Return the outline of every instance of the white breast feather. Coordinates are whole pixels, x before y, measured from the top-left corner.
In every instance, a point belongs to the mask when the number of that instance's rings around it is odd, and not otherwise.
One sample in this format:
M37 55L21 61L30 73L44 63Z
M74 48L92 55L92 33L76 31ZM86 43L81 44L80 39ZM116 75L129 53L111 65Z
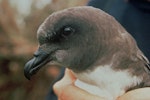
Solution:
M91 72L92 71L88 71L81 73L75 73L76 77L78 78L76 82L75 83L76 86L93 94L96 95L106 98L106 100L116 100L117 97L125 93L125 89L126 87L130 87L131 85L135 86L140 83L142 79L135 76L131 76L128 71L129 70L124 70L116 71L112 69L110 65L105 65L107 66L99 66L94 70Z

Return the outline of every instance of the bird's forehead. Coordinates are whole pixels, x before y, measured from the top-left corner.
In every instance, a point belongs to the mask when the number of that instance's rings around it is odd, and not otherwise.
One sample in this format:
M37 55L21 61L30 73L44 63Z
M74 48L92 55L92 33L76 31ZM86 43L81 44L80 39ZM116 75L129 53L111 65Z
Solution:
M70 25L77 24L80 22L84 22L84 21L81 16L80 18L79 15L75 14L72 14L74 13L69 11L65 10L63 11L56 12L52 14L48 17L45 19L45 20L40 26L37 32L39 34L44 34L49 33L53 31L57 30L64 26Z
M40 26L38 29L37 33L40 34L45 34L51 32L49 31L53 31L56 26L57 25L58 25L62 24L62 20L64 22L63 20L67 17L70 17L66 14L64 14L65 12L64 13L60 12L56 12L47 17L44 21Z
M40 27L41 28L45 29L46 28L48 27L49 29L50 27L53 28L53 26L54 26L59 23L60 24L64 22L68 23L66 22L69 21L67 22L71 21L70 22L75 20L76 21L86 20L86 21L91 19L91 18L95 16L96 17L98 13L99 11L100 13L100 11L94 8L90 7L74 7L70 8L59 11L53 13L49 16L47 18Z
M58 30L64 26L71 25L73 25L77 27L85 27L89 28L90 26L88 25L92 25L94 28L94 25L97 25L93 23L99 23L101 19L101 21L103 21L103 17L106 15L103 11L97 9L92 7L87 7L83 6L85 7L76 7L70 8L63 10L52 13L51 15L47 17L43 23L42 23L37 32L39 36L39 34L47 35L45 34L47 33L52 33L54 31ZM98 18L100 15L102 18Z

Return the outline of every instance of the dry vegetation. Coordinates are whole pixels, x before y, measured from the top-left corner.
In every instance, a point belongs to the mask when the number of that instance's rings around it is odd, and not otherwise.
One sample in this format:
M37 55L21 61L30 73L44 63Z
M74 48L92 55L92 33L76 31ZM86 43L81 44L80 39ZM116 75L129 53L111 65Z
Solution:
M42 9L37 9L34 4L34 3L38 1L34 0L34 1L32 5L32 9L31 14L25 17L24 18L24 24L22 25L17 24L18 13L16 9L11 6L8 1L9 0L0 0L0 100L44 100L45 97L48 91L50 84L55 77L57 77L58 71L59 73L59 68L55 67L47 67L43 68L40 72L29 81L25 78L23 73L23 69L25 62L31 58L33 53L36 49L37 47L36 32L38 27L45 18L50 14L55 11L69 7L74 6L85 5L87 1L88 0L51 0L53 1Z

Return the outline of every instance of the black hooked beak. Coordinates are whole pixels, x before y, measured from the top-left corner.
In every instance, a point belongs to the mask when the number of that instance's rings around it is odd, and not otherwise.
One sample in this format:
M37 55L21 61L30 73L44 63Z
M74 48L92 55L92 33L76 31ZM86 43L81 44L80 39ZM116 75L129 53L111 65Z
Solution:
M24 70L24 74L26 78L30 80L30 77L35 74L36 74L37 71L43 66L52 60L50 57L50 54L49 54L44 51L39 49L39 50L34 53L34 57L29 61L25 64Z

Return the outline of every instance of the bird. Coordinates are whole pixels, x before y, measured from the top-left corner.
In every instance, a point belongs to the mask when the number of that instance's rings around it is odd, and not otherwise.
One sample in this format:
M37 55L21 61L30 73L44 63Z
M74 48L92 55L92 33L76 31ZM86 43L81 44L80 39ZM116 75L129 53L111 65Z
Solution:
M53 13L47 17L39 27L37 31L37 38L39 43L38 50L34 53L34 57L25 64L24 70L24 74L27 79L30 79L32 75L36 74L45 64L53 62L54 64L62 66L66 68L70 69L77 78L75 85L80 88L90 93L103 97L107 100L116 100L118 97L131 90L144 87L150 87L150 70L149 61L139 48L135 40L126 30L115 18L103 11L99 9L93 7L87 6L79 6L77 7L73 7L58 11Z

